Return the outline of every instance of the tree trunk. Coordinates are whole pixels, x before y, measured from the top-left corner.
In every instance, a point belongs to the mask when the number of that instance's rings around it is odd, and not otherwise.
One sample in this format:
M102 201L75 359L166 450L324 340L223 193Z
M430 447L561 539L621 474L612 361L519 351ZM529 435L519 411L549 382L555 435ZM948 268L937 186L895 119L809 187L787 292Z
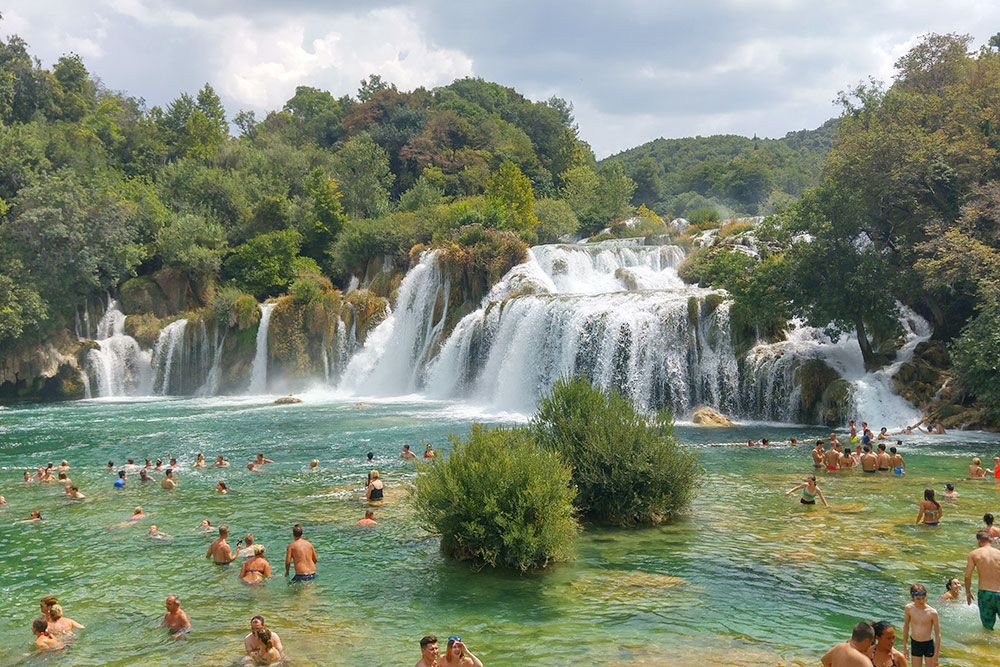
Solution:
M865 368L868 371L875 370L879 365L872 349L871 344L867 337L866 331L863 319L859 314L855 319L857 337L859 346L861 350Z

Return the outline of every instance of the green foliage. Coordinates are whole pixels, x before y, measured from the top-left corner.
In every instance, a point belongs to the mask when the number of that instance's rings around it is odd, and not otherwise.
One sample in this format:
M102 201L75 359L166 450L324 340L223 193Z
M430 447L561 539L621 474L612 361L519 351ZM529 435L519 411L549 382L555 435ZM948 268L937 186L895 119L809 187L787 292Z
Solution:
M233 286L226 286L216 291L209 307L213 317L221 326L231 328L235 327L242 330L255 326L259 320L260 313L256 299L252 296L244 293L239 289Z
M362 132L348 140L335 155L333 165L334 173L342 194L344 207L351 216L364 218L377 216L387 213L389 190L395 179L395 175L390 171L388 155L384 148L377 145L367 133Z
M964 389L978 400L994 415L1000 415L1000 370L996 361L1000 356L1000 308L995 302L982 309L980 313L964 327L959 337L952 343L950 350L955 369Z
M23 282L23 266L18 260L12 260L7 263L0 275L0 346L7 348L29 333L36 332L48 315L45 303L39 295L30 285Z
M472 560L475 565L515 569L522 572L568 558L579 528L574 518L573 501L575 494L570 485L570 471L557 454L539 449L525 429L495 428L473 425L465 441L451 435L451 451L446 459L435 459L432 464L420 466L416 482L415 506L422 522L428 529L440 534L442 551L453 557Z
M297 258L302 236L292 229L260 235L237 247L234 252L225 262L225 274L235 280L238 287L260 299L282 293L296 276L297 272L293 262Z
M442 189L434 185L428 177L422 175L416 181L411 188L402 194L399 201L399 206L400 210L409 211L414 211L440 203L444 193Z
M608 394L592 386L582 377L558 380L550 393L542 398L531 424L532 433L542 447L561 455L570 463L574 483L578 489L577 504L588 517L623 525L658 521L687 507L693 498L701 471L694 454L679 447L673 434L672 419L666 414L648 416L640 412L626 396L616 392Z
M537 234L539 243L555 243L566 237L572 237L576 232L579 226L579 221L568 203L562 200L543 198L535 201L534 212L539 221L539 225L535 230Z
M719 211L714 208L700 208L686 213L687 219L692 225L701 225L705 223L718 223L721 218Z
M183 214L172 217L157 236L157 249L163 260L165 266L181 269L192 274L216 274L221 266L221 260L226 250L226 240L221 226L217 223L205 220L199 216L192 214Z
M486 186L486 198L488 206L494 206L500 209L500 223L497 228L523 233L532 231L539 223L533 211L534 205L534 195L531 183L512 162L506 160L490 178Z
M637 185L626 175L621 162L610 162L601 167L598 172L586 166L575 166L562 175L563 187L561 191L562 198L570 205L580 222L580 230L586 234L591 234L600 230L616 219L623 219L629 216L634 208L630 204L632 193Z

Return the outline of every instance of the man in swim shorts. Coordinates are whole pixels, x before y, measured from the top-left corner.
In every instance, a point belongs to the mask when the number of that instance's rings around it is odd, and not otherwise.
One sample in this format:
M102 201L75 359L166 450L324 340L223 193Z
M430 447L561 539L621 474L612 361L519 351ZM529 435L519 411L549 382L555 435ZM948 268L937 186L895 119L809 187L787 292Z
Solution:
M976 535L978 547L968 554L965 576L965 582L967 601L968 606L972 604L971 579L973 571L978 571L978 603L981 622L984 628L993 631L997 617L1000 612L1000 551L991 546L989 530L981 530Z
M839 470L839 464L841 456L840 452L837 450L835 445L832 442L830 448L825 453L823 458L827 471L834 471Z
M890 470L891 464L891 457L887 452L885 443L879 443L877 447L877 453L878 471L886 471Z
M216 565L227 565L234 561L237 556L233 554L231 549L227 542L229 532L227 524L219 526L219 537L212 542L206 554L206 558L211 558ZM243 540L239 540L236 545L238 550Z
M166 598L166 607L167 611L161 624L169 629L172 636L176 638L190 632L192 628L190 621L186 613L180 608L178 595L171 595Z
M293 528L293 541L286 547L285 570L285 576L288 577L290 565L294 561L295 576L289 582L293 583L315 579L317 557L313 545L302 537L303 531L301 525L297 524Z
M876 473L877 471L878 457L872 453L870 445L866 445L863 447L864 453L860 456L860 461L862 468L865 473Z
M822 440L817 440L815 448L811 452L815 468L823 468L824 444Z

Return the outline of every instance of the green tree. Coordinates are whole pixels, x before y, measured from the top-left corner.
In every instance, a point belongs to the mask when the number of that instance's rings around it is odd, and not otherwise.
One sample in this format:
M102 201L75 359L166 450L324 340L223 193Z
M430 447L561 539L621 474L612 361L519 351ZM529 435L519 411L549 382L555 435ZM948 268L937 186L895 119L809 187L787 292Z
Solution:
M359 89L357 94L360 102L365 103L372 99L376 93L387 90L397 91L395 85L385 81L379 74L371 74L366 78L361 80Z
M315 260L322 266L331 271L331 255L333 244L347 222L347 219L340 201L342 196L334 179L327 176L322 169L318 168L309 173L308 192L312 201L311 215L308 219L303 234L302 254Z
M500 167L490 178L486 186L486 199L488 204L497 207L502 213L503 224L499 225L501 229L523 233L532 231L539 223L533 212L534 204L534 195L530 180L510 161L503 163Z
M543 198L535 202L534 212L539 221L539 225L536 229L539 243L557 243L566 237L570 237L575 234L579 226L579 221L568 203L562 200Z
M434 185L428 177L421 175L414 183L412 187L401 195L399 203L400 210L411 211L416 211L420 209L440 203L444 193L442 189Z
M157 236L157 248L165 266L183 270L192 276L207 275L215 276L221 265L221 260L226 250L226 240L224 232L218 223L193 214L173 215Z
M390 171L388 155L385 149L375 144L367 133L361 133L347 141L333 158L333 172L342 194L344 207L349 214L355 217L375 217L388 213L388 197L395 175Z
M283 230L260 235L237 247L232 255L224 261L225 275L234 279L239 288L260 300L280 294L286 290L297 274L295 261L297 257L302 237L296 230Z
M36 334L48 315L45 303L28 280L22 263L17 260L8 260L0 276L0 347L8 350L30 334Z

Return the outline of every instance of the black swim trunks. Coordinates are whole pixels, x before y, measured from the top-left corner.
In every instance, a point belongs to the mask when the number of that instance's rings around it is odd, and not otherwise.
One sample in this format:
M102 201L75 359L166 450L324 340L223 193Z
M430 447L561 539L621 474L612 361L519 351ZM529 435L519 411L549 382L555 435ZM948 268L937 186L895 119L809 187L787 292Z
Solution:
M914 657L933 657L935 653L935 649L934 640L920 641L911 638L911 655Z

